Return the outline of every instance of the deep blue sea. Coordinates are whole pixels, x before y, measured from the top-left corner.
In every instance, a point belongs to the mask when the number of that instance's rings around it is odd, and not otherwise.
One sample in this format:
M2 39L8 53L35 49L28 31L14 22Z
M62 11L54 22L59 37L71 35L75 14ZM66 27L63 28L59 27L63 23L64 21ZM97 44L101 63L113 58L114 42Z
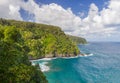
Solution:
M62 58L52 59L48 59L33 61L34 64L39 63L41 67L42 70L46 76L49 83L120 83L120 43L114 43L116 42L109 43L111 42L106 42L102 43L99 42L95 43L90 43L86 45L78 45L79 48L82 53L86 53L90 55L87 56L74 58Z

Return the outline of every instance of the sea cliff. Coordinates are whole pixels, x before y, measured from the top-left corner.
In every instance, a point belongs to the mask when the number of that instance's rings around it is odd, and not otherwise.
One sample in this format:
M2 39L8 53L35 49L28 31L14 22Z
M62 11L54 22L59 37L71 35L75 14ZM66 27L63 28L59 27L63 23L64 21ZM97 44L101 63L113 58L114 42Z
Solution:
M32 83L30 82L37 83L48 83L45 76L44 75L38 67L34 66L31 65L30 60L31 59L49 58L56 57L73 57L78 55L79 53L80 55L80 51L77 46L75 42L71 41L71 40L59 27L50 25L40 24L35 23L31 22L27 22L21 21L12 20L0 19L0 71L3 71L1 72L0 73L0 81L4 82L5 83L18 83L16 82L25 83Z
M74 40L73 37L69 36L68 36L62 31L60 27L55 26L51 25L41 24L30 22L19 21L13 20L0 19L0 25L3 26L8 26L9 28L13 27L17 29L19 31L21 38L19 42L20 44L21 42L23 47L24 47L26 54L27 52L29 57L34 59L38 58L53 57L65 57L76 56L81 53L80 52L80 51L77 46L78 43L75 41L72 41L71 38ZM85 41L81 42L83 43ZM82 40L84 39L80 39Z

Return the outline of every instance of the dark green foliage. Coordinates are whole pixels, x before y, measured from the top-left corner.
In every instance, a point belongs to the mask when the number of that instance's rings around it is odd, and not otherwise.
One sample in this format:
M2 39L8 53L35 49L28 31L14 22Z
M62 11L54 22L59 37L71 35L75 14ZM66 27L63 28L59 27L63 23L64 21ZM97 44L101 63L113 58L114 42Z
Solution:
M11 20L7 20L1 19L3 20L0 20L1 25L5 26L6 25L13 26L17 28L18 28L19 31L22 36L23 40L24 40L25 46L29 47L28 48L27 51L29 55L29 57L36 58L51 57L56 56L60 57L58 56L74 56L79 54L80 53L79 50L75 44L75 43L72 42L64 33L60 28L55 26L49 25L40 24L28 22L19 21ZM4 38L7 39L9 38Z
M86 39L82 38L83 37L79 37L68 35L67 36L74 42L76 42L76 44L87 44L87 43Z
M74 42L72 42L70 38L64 34L64 32L58 27L49 25L39 24L28 22L19 21L11 20L0 19L0 83L47 83L46 77L43 74L40 70L41 69L37 70L39 69L30 65L29 59L34 59L46 57L58 57L75 56L79 54L80 52L78 48Z
M41 71L40 70L38 71L35 67L31 66L31 65L28 59L28 55L24 48L22 47L25 45L21 44L21 42L22 38L18 29L16 28L11 27L7 26L8 27L4 26L6 27L1 26L0 29L0 34L2 34L2 36L0 38L0 83L47 83L47 81L45 77ZM39 80L35 80L37 79L41 79ZM35 77L36 79L34 79Z
M41 71L41 70L36 67L31 66L29 59L38 58L48 57L63 56L74 56L79 54L80 53L79 50L75 44L70 40L68 36L66 36L62 30L58 27L49 25L39 24L28 22L24 22L20 21L10 20L0 19L0 83L47 83L46 77L45 77Z

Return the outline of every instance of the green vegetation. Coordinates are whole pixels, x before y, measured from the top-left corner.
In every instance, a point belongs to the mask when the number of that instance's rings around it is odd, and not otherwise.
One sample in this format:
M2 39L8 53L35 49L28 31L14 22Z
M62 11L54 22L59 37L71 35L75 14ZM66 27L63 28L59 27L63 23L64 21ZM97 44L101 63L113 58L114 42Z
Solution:
M39 24L30 22L26 22L20 21L10 20L0 19L0 24L3 26L9 26L8 32L9 31L13 31L11 30L12 28L10 27L16 27L19 32L22 38L23 39L19 40L19 43L22 43L22 45L26 50L27 53L28 51L28 55L30 59L40 58L47 57L53 57L58 56L56 57L72 56L78 55L80 53L79 50L74 42L71 41L68 36L66 36L62 30L58 27L50 25ZM19 39L19 35L16 36L12 38L14 38L18 37ZM11 38L7 41L12 42ZM11 33L15 33L17 32L13 32ZM8 39L7 37L4 39Z
M28 57L28 53L26 49L25 50L25 45L23 41L24 41L20 33L19 29L11 26L0 26L0 83L48 83L46 79L46 78L41 71L36 68L38 67L31 66L31 62L30 64Z
M35 59L47 57L60 57L75 56L79 54L80 52L76 44L80 43L85 44L86 42L86 40L82 38L71 36L66 35L59 27L50 25L38 24L36 23L19 21L11 20L0 19L0 83L47 83L47 82L46 78L38 67L39 66L31 66L29 59Z
M36 23L19 21L11 20L0 19L0 83L47 83L46 77L43 74L39 68L38 70L38 66L31 66L29 59L34 59L48 57L58 57L75 56L79 54L80 52L75 43L67 36L64 33L59 27L49 25L39 24Z
M87 43L86 39L82 38L83 37L79 37L68 35L67 35L70 39L71 40L77 44L87 44Z

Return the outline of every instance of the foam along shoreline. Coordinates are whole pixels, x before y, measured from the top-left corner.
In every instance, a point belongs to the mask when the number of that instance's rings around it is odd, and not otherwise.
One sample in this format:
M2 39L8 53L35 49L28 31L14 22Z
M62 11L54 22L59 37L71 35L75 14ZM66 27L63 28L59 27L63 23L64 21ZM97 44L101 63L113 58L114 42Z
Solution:
M59 58L57 57L53 58L44 58L32 60L30 60L30 62L39 61L47 61Z
M81 57L93 56L93 54L91 53L87 53L89 54L81 54L77 56L73 57L62 57L48 58L44 58L35 60L31 60L32 65L34 66L37 65L33 62L35 61L45 61L45 62L43 62L39 63L39 66L42 72L46 72L50 70L50 68L51 67L47 66L48 62L46 62L47 61L59 58L66 59L76 58Z
M78 55L79 56L69 57L60 57L48 58L43 58L34 60L30 60L31 62L38 61L49 61L55 59L61 58L64 59L77 58L80 56ZM34 64L33 63L33 65L34 65Z
M41 71L44 72L51 70L50 69L48 65L47 67L48 62L42 62L38 64ZM36 63L32 62L32 64L33 66L38 65Z
M91 53L85 53L87 54L83 53L77 56L71 57L58 57L48 58L44 58L32 60L29 60L32 62L41 60L39 61L49 61L55 59L61 58L66 59L76 58L81 57L93 56L93 54ZM34 64L33 63L33 65L34 65Z
M87 53L85 54L80 54L80 57L84 57L93 56L95 54L91 53Z
M42 72L45 72L50 70L49 66L47 66L48 62L41 62L43 63L39 63L39 66Z

